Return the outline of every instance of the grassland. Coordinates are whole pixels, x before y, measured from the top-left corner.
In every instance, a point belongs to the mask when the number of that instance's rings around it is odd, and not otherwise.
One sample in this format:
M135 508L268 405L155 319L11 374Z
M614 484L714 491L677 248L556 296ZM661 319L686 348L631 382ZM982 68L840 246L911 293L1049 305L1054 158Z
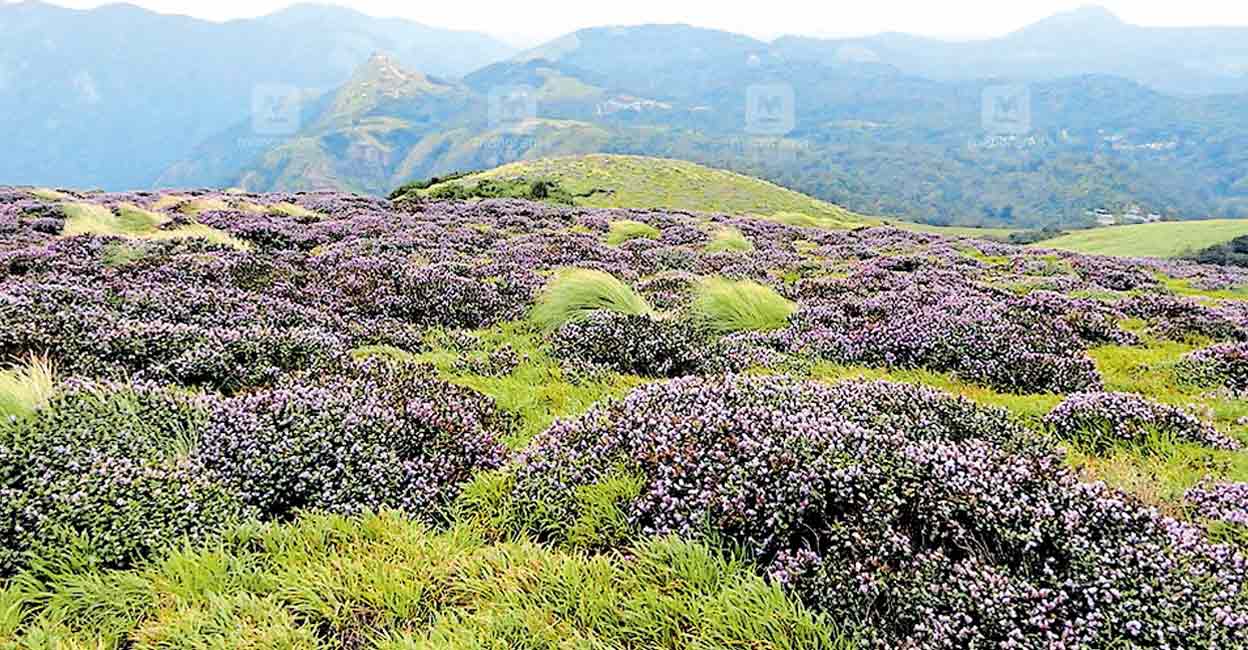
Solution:
M1036 247L1066 250L1081 253L1136 257L1174 257L1228 241L1240 236L1248 235L1248 219L1220 219L1213 220L1170 222L1117 226L1075 231L1054 239L1036 243Z
M513 163L451 181L463 185L471 185L483 179L508 180L553 179L573 195L576 205L585 207L658 208L669 210L750 214L768 217L781 213L801 214L831 226L849 227L879 221L759 179L683 161L636 156L596 154L592 155L549 158Z

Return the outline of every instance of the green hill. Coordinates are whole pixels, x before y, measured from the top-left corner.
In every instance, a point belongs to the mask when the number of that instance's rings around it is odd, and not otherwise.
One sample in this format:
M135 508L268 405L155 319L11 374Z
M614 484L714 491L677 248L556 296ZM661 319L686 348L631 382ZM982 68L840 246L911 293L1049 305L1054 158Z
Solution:
M1057 238L1037 243L1037 247L1058 249L1084 253L1126 256L1174 257L1228 241L1242 235L1248 235L1248 219L1220 219L1216 220L1169 222L1107 227L1072 232Z
M496 181L533 181L541 179L556 181L562 189L571 194L576 205L590 207L653 208L735 214L753 214L795 222L841 227L879 221L834 205L756 178L683 161L639 156L595 154L591 155L558 157L518 162L432 185L429 192L449 183L469 187L488 179Z

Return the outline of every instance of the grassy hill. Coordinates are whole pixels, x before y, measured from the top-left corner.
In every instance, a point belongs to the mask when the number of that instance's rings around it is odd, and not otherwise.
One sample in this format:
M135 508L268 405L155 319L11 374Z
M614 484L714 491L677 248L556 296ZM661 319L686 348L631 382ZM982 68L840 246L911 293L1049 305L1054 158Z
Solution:
M1216 220L1173 222L1106 227L1072 232L1055 239L1040 242L1035 246L1066 250L1083 253L1126 256L1175 257L1190 251L1195 251L1248 234L1248 219L1221 219Z
M591 155L547 158L512 163L445 182L471 187L482 180L513 181L553 180L572 195L575 205L590 207L653 208L736 214L752 214L789 220L802 220L802 215L813 221L812 225L847 226L879 222L874 219L756 178L683 161L639 156L595 154Z

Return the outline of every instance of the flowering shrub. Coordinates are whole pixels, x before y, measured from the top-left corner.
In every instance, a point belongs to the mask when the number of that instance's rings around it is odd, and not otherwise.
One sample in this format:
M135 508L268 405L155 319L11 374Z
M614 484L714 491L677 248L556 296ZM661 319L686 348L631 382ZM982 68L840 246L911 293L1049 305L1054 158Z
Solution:
M485 420L475 395L449 385L414 367L391 369L382 361L370 361L339 377L294 381L281 387L217 402L206 428L200 458L246 501L268 517L285 518L304 508L346 513L385 508L401 509L426 520L436 518L441 507L474 471L496 467L503 461L503 451L491 429L495 422Z
M1206 519L1244 527L1248 527L1248 483L1221 483L1223 484L1204 485L1191 489L1186 493L1185 498L1194 508L1197 516Z
M1186 354L1179 363L1178 370L1182 381L1202 385L1219 385L1236 392L1248 392L1248 343L1223 343Z
M618 372L651 377L670 377L698 373L715 354L709 336L687 322L644 314L638 315L622 314L603 310L591 313L583 319L566 323L552 334L551 343L555 356L610 367Z
M1052 410L1045 418L1045 422L1059 437L1077 441L1099 451L1120 442L1144 442L1150 434L1157 434L1185 442L1201 444L1220 449L1239 449L1238 443L1192 415L1178 408L1154 402L1135 394L1115 392L1073 394Z
M29 555L48 557L67 544L84 544L102 566L123 566L188 539L203 540L234 520L251 516L252 512L189 454L206 417L208 403L146 384L128 385L73 383L32 416L16 423L0 437L0 476L4 515L0 530L4 550L0 554L0 573L7 575L25 566Z
M1247 560L1204 540L1202 533L1161 516L1103 488L1079 484L1057 456L1032 443L1003 418L923 389L881 384L823 386L780 378L687 378L641 388L574 421L559 422L533 442L517 461L514 496L521 509L544 514L544 533L559 537L581 517L575 495L622 472L642 477L640 493L620 504L636 532L649 534L713 535L741 545L760 561L772 577L833 616L868 622L880 647L1103 647L1123 642L1146 646L1229 647L1248 641Z

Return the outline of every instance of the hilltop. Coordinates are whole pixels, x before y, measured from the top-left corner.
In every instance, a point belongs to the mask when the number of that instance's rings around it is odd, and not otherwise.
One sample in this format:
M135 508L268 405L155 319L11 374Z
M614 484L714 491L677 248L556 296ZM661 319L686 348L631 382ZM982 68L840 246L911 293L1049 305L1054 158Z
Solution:
M511 163L497 168L433 184L425 192L433 192L449 183L469 188L486 179L501 181L521 181L552 180L568 192L576 206L653 209L787 217L791 219L804 217L826 225L855 225L878 221L832 204L753 177L679 160L627 155L592 154L549 158Z

